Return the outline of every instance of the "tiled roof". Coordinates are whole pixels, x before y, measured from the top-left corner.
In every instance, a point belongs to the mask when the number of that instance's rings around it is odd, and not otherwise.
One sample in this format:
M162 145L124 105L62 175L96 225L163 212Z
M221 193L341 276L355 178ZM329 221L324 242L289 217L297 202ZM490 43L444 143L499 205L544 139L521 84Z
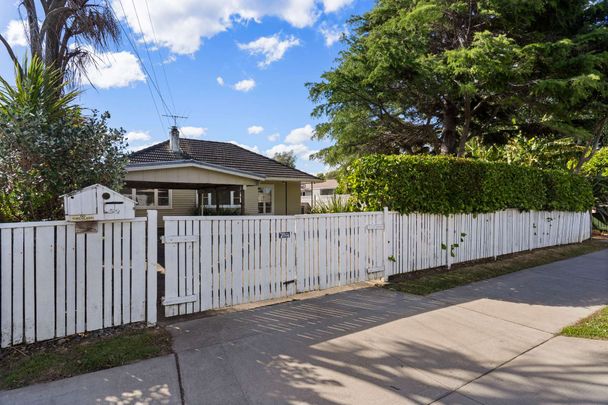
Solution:
M163 162L193 160L212 165L219 166L237 171L244 171L266 177L305 180L319 180L316 177L302 171L291 168L274 160L240 147L231 143L202 140L186 139L180 138L180 145L181 153L171 152L168 140L130 154L129 158L132 165L149 163L153 164Z

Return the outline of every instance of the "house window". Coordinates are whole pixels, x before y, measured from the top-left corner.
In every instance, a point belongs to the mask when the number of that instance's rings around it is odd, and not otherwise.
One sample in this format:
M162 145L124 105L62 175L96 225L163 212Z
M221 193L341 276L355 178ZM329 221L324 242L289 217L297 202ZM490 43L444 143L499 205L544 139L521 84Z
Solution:
M236 206L240 206L241 204L241 194L240 190L236 191L231 191L231 195L232 205Z
M221 190L212 193L210 192L203 192L203 205L208 208L215 208L217 203L220 208L240 208L241 202L241 196L240 191L230 190ZM217 196L217 202L216 199L216 194Z
M129 189L125 189L122 194L136 201L136 209L162 209L171 208L172 204L172 192L168 189L138 189L133 188Z
M258 213L263 214L273 214L273 186L263 186L258 188Z
M212 193L208 192L209 193L203 193L203 206L208 207L212 207L213 205Z
M335 193L335 189L321 189L320 191L320 195L334 195Z

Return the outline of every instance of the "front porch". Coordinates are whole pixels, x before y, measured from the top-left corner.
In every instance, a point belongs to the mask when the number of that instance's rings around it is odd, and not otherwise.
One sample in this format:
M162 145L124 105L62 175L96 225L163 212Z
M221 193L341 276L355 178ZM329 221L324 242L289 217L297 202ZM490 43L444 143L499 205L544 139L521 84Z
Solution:
M156 209L159 213L159 226L162 226L162 220L163 216L220 215L293 215L300 213L300 182L258 182L238 185L228 184L157 182L126 180L123 194L137 201L136 212L137 216L144 216L147 209Z

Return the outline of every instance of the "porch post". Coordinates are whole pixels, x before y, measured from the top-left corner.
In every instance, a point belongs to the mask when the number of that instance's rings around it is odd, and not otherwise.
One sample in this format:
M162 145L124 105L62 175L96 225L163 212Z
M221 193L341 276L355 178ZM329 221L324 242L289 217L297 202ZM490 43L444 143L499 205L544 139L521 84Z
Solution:
M241 185L240 188L240 195L241 211L241 215L245 215L245 185Z
M219 215L219 196L218 187L216 186L214 187L215 195L216 207L216 211L215 215Z
M284 190L285 198L284 196L285 211L285 215L288 215L288 206L287 189L287 182L284 182Z

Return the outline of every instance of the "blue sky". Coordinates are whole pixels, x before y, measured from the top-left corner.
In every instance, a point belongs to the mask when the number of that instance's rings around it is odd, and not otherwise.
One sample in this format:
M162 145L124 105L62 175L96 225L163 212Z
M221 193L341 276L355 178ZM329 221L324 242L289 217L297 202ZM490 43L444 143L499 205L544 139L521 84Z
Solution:
M124 128L128 132L130 148L136 149L167 139L169 122L157 115L148 84L152 89L161 114L166 113L152 83L157 84L171 112L189 117L179 122L185 136L213 140L237 142L261 153L271 155L276 151L293 150L298 154L297 167L313 174L327 169L321 162L309 160L307 155L329 144L309 139L316 122L309 116L313 107L304 83L319 80L321 74L332 66L343 44L335 41L337 35L345 30L345 21L354 14L364 13L374 5L372 0L179 0L114 0L113 6L134 43L146 69L141 65L128 41L124 40L108 54L99 55L99 69L90 68L89 75L97 87L86 86L79 102L86 107L111 112L111 125ZM23 53L25 49L16 6L11 0L0 5L0 31L11 39L17 51ZM11 78L13 72L4 48L0 50L0 75ZM149 60L144 43L148 45L150 56Z

